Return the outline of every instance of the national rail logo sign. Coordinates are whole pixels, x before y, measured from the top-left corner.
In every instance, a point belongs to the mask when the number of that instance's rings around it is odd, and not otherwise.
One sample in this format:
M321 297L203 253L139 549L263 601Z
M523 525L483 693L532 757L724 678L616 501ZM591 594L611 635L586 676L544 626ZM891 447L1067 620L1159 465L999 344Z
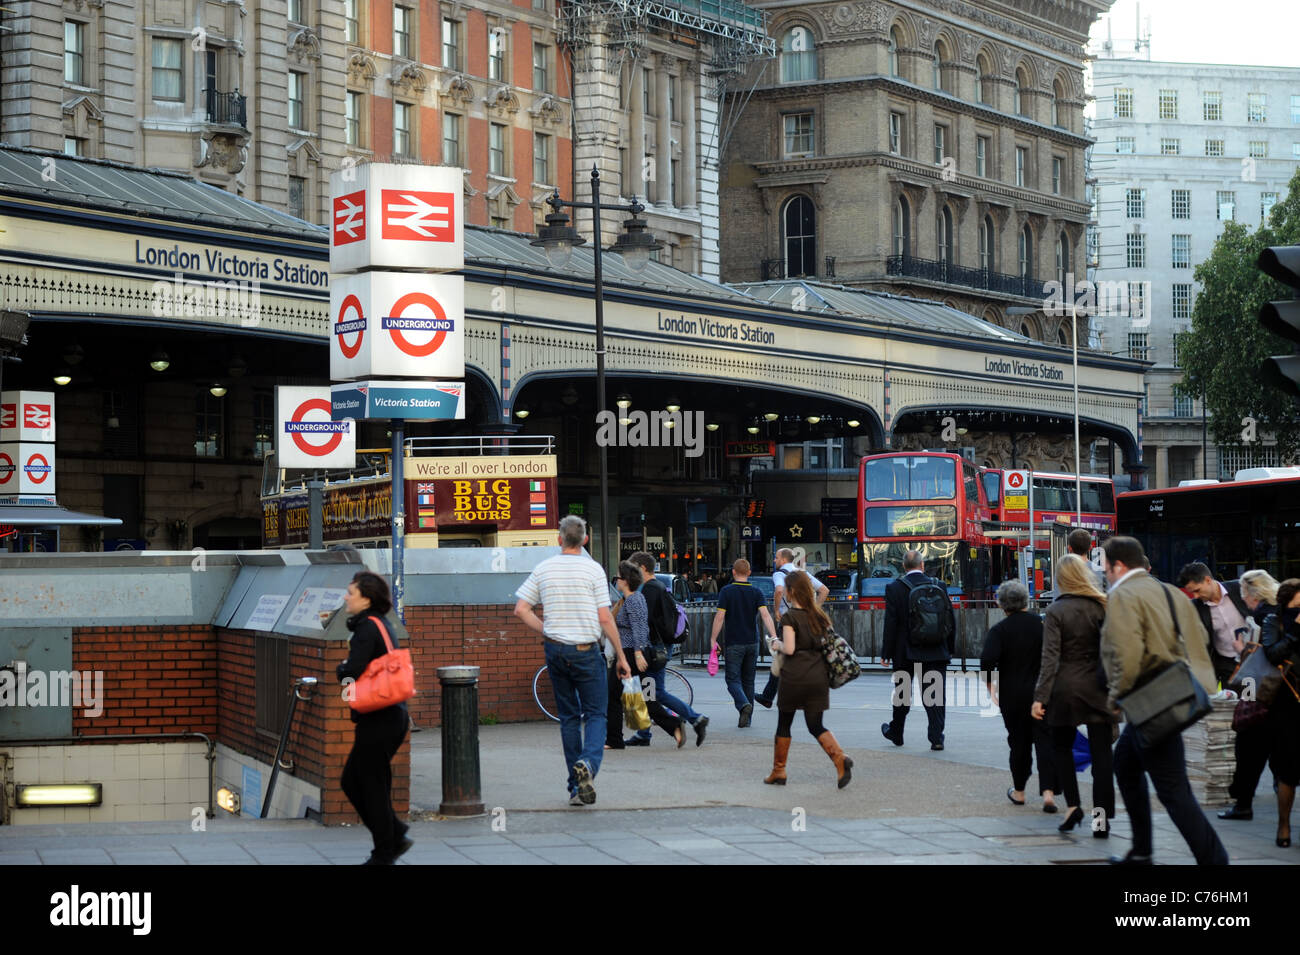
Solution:
M369 163L338 170L330 177L333 215L330 268L334 274L371 269L415 269L444 273L464 268L463 227L463 170L458 168Z
M328 388L280 386L276 392L277 415L277 465L282 468L350 468L355 466L355 427L352 419L334 420L331 413L330 393Z
M330 378L337 382L393 377L408 377L428 380L464 378L464 278L460 276L411 273L367 272L358 274L335 276L331 284Z
M0 397L0 442L32 442L49 443L55 441L55 413L54 394L50 392L26 391L6 391Z

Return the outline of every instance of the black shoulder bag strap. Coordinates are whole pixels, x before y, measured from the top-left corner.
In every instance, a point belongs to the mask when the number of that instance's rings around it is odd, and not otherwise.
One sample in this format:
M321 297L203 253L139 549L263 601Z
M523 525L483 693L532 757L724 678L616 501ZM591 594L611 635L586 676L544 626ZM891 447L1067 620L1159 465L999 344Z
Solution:
M1183 657L1190 667L1190 657L1178 620L1172 597L1167 587L1161 582L1157 581L1165 597L1175 630L1178 641L1183 653Z

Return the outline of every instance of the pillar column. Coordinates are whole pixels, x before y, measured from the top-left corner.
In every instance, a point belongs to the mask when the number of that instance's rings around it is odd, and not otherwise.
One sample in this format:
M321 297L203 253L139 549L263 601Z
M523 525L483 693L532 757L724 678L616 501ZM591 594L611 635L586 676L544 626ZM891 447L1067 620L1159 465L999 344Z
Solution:
M684 64L681 79L682 137L683 155L682 166L683 184L681 189L683 210L690 213L698 213L697 194L696 192L699 180L697 173L697 150L696 103L697 87L695 75L694 64Z
M671 207L673 203L671 173L672 148L671 143L671 120L669 102L669 85L672 79L668 71L675 60L667 55L660 55L657 59L658 75L655 88L655 107L657 115L656 134L656 168L655 177L656 207L663 208Z
M630 151L632 195L644 197L647 193L646 172L644 161L645 149L644 78L644 70L639 61L633 60L630 66L631 77L629 85L630 126L631 134Z

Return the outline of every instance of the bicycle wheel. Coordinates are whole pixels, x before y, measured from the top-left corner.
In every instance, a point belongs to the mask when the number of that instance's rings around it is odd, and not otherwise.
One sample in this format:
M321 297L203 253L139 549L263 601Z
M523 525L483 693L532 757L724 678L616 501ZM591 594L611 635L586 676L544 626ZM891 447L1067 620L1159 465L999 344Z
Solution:
M690 683L682 673L674 668L669 667L664 670L664 687L666 693L679 699L693 707L694 698L693 689Z
M549 677L547 665L543 665L537 672L533 681L533 694L535 701L544 714L552 721L559 722L558 709L555 704L553 688Z

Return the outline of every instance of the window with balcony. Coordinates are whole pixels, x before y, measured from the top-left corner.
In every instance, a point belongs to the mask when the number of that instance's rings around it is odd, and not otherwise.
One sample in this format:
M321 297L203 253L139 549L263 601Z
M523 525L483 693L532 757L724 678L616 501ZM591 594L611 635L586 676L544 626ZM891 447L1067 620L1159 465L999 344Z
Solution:
M152 42L152 98L156 100L179 101L184 100L183 71L182 65L183 61L184 41L177 38L153 37Z
M73 21L65 21L64 42L64 82L71 85L85 86L85 51L84 46L85 24Z
M506 27L497 25L489 30L488 41L488 78L494 81L507 82Z
M1114 118L1133 118L1134 97L1132 88L1117 88L1114 93Z
M784 154L786 158L795 158L812 156L814 151L814 119L812 111L802 113L788 114L783 117L784 131Z
M902 114L891 112L889 116L889 152L900 156L903 152L903 130L904 118Z
M444 112L442 122L442 162L447 165L458 166L462 165L461 158L461 116L448 112Z
M534 133L533 142L534 147L533 154L533 182L539 184L552 184L551 169L551 136L541 133Z
M1069 240L1065 233L1060 232L1056 246L1056 277L1064 291L1067 286L1067 277L1070 272L1070 253Z
M1190 256L1191 234L1175 234L1171 236L1172 256L1171 267L1176 268L1190 268Z
M347 90L345 104L345 124L346 144L351 147L365 147L362 135L362 117L364 105L363 93Z
M906 257L911 255L910 227L910 209L906 199L900 196L894 204L892 218L892 250L894 256Z
M1116 138L1116 153L1121 154L1133 154L1135 151L1135 138L1127 136L1120 136Z
M1015 154L1015 185L1021 187L1026 186L1026 173L1028 165L1028 148L1024 147L1016 147Z
M1023 279L1031 279L1033 272L1033 238L1030 226L1026 224L1021 230L1018 241L1018 257L1019 273Z
M1178 97L1177 90L1171 89L1160 89L1158 95L1159 119L1164 120L1176 120L1178 116Z
M1218 91L1205 91L1203 95L1203 121L1219 122L1223 119L1222 106L1222 93Z
M1262 141L1250 141L1248 145L1248 155L1252 158L1267 158L1268 154L1268 142Z
M1131 269L1146 268L1146 235L1142 233L1131 233L1126 236L1126 266Z
M787 277L814 276L816 272L815 212L813 202L807 196L795 195L785 205L782 212L782 228Z
M1190 219L1190 190L1182 189L1174 189L1171 193L1171 217L1175 219Z
M1132 219L1145 217L1145 206L1146 190L1138 188L1127 188L1126 193L1126 217Z
M460 43L460 37L461 25L459 21L443 17L442 22L442 64L445 69L457 71L461 70Z
M817 79L816 55L812 31L803 26L795 26L785 32L782 39L779 66L781 83L786 83L807 81Z
M393 16L393 51L395 55L405 58L411 58L413 48L412 37L413 12L411 8L395 4Z
M1160 151L1161 155L1180 155L1180 140L1177 138L1161 138L1160 143Z
M1231 191L1216 191L1216 218L1221 221L1231 221L1235 220L1235 192Z
M1247 93L1247 123L1253 123L1262 124L1267 122L1267 93Z
M990 152L990 137L984 136L977 136L976 143L976 176L983 178L988 178L988 156Z
M533 43L533 90L541 92L551 92L551 71L550 67L551 59L550 47L543 43Z
M394 140L393 151L396 157L411 157L413 141L412 136L412 120L414 109L412 105L400 102L394 101L393 107L394 123ZM455 159L449 162L453 165L459 164Z
M990 216L986 215L980 223L978 238L979 268L989 273L995 271L995 234L993 222Z
M953 220L951 209L945 205L936 216L936 244L939 262L945 265L952 263L954 259L954 243Z
M290 128L299 130L304 129L305 115L305 92L306 78L304 74L289 70L288 77L287 93L288 121Z

